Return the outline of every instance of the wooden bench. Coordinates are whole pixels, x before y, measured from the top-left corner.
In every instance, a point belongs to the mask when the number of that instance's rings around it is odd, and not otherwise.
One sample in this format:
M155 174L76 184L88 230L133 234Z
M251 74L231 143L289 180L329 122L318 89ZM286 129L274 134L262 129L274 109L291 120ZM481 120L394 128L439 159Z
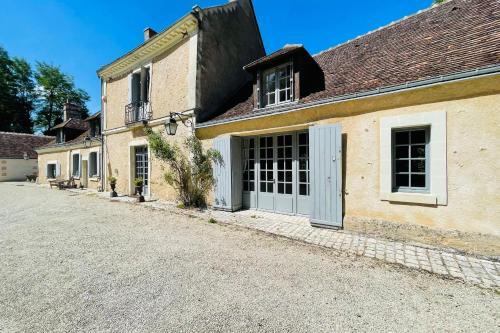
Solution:
M53 187L60 188L60 184L64 182L64 181L57 179L53 179L55 180L49 180L50 189L51 188Z

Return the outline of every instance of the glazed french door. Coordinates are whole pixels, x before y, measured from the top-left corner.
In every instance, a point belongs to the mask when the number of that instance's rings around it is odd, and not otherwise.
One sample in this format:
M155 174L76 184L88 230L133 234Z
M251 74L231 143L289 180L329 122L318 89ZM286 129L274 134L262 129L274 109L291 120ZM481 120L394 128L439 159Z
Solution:
M147 146L142 146L138 147L135 147L135 178L143 178L143 194L149 194L149 175L148 154L148 150Z
M309 159L308 150L309 143L307 131L297 133L287 133L242 139L243 193L243 207L252 208L280 213L308 215L310 210L309 199Z
M257 190L258 194L257 196L258 208L265 210L274 211L275 209L275 179L274 160L275 156L274 149L274 136L259 137L259 173Z
M294 163L294 135L292 134L276 135L276 160L275 164L277 171L277 182L275 197L275 211L278 212L291 214L295 212L294 197L295 190Z

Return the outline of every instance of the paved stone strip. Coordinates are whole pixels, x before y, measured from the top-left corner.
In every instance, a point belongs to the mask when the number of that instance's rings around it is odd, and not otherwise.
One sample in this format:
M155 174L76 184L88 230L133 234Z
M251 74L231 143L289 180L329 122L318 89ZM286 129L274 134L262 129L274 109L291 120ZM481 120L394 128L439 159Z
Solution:
M294 221L287 216L284 220L280 220L280 215L255 213L251 216L246 213L232 213L216 211L210 213L219 221L246 227L324 247L330 248L352 254L365 256L385 261L389 263L398 264L415 269L421 269L433 273L453 278L460 279L473 284L488 288L500 288L500 263L470 256L459 255L445 250L430 249L385 239L366 237L362 235L341 230L315 228L300 220Z
M478 286L489 288L500 288L500 262L491 261L470 256L461 255L444 250L422 247L380 238L374 238L343 230L315 228L309 225L308 218L252 211L246 211L232 213L219 211L197 212L189 211L189 213L198 217L207 219L211 216L223 223L232 224L245 227L336 250L356 255L370 257L390 263L403 265L409 268L420 269L452 278L459 279ZM156 209L175 211L179 213L185 213L185 211L178 209L171 203L154 201L141 204ZM137 199L128 197L119 197L111 200L132 203ZM99 193L98 197L109 199L109 193Z

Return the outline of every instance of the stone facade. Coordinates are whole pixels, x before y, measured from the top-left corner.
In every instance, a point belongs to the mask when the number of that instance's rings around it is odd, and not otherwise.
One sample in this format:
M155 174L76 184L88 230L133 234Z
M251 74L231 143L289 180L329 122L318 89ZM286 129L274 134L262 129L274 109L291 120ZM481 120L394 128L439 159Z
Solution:
M197 129L197 136L210 141L217 136L232 135L241 137L306 129L315 124L342 124L343 168L343 207L344 220L371 221L385 221L398 223L420 225L432 228L500 235L500 210L497 204L500 200L500 191L497 180L499 167L495 152L500 149L498 138L498 127L500 123L500 76L488 77L440 85L381 96L363 98L257 118L231 122ZM406 115L420 115L428 112L444 112L446 116L446 144L447 204L432 205L406 202L394 202L382 200L380 190L380 120L387 117Z
M101 181L100 177L91 177L88 173L88 168L89 154L94 151L99 157L101 149L100 144L94 143L90 148L84 148L83 145L79 146L65 147L58 149L47 150L38 152L38 163L39 171L38 184L47 184L51 178L47 177L47 164L56 163L59 165L60 174L56 178L64 180L68 180L71 176L72 160L72 154L80 154L82 162L81 165L81 175L78 177L74 177L76 185L78 186L82 184L87 188L98 190L101 186ZM100 168L100 164L98 159L98 168Z
M117 192L132 196L135 192L133 181L139 173L135 153L136 147L147 147L148 157L147 169L149 181L146 196L175 202L177 198L175 191L164 182L164 166L154 157L149 149L143 126L144 122L155 131L164 131L164 124L169 120L172 113L177 114L178 129L176 135L167 139L181 145L186 137L193 134L194 128L187 124L209 116L212 111L224 102L228 95L234 94L247 77L242 68L249 60L265 54L251 1L247 0L229 1L223 5L205 9L195 6L192 11L169 28L144 41L141 46L97 71L102 81L102 93L103 97L104 171L105 188L109 189L107 178L112 176L117 178ZM146 119L126 124L125 119L125 108L133 104L132 97L133 92L132 83L134 73L142 72L146 67L149 72L149 87L147 97L141 96L141 102L145 104L150 113ZM186 123L186 127L179 118L179 115ZM152 47L160 40L158 47Z

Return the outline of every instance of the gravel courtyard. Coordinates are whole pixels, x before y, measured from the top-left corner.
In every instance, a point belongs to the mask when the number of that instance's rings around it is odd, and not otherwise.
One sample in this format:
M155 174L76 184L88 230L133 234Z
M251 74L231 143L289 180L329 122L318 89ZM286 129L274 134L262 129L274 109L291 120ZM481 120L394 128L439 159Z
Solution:
M186 215L174 215L134 205L113 202L63 191L4 183L0 183L0 332L79 332L83 331L144 332L164 331L177 332L248 332L418 331L499 332L500 295L494 291L482 289L418 271L403 269L364 257L341 255L336 252L232 226L216 224Z

